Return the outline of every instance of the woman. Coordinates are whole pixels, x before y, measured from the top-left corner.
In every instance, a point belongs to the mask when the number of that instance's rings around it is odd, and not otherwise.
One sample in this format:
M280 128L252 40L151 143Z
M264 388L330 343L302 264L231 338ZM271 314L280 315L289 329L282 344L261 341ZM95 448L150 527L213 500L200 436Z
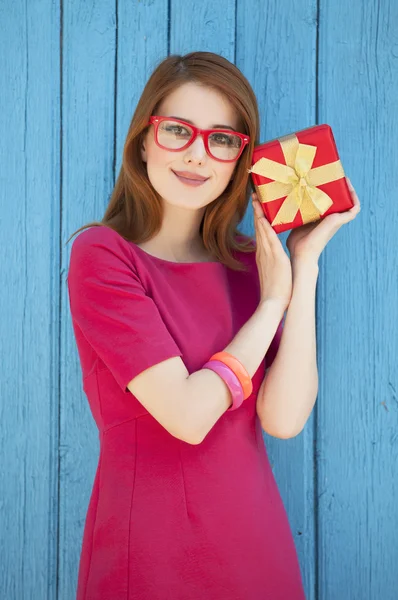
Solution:
M303 599L304 593L293 537L264 446L261 427L270 434L282 438L297 436L311 413L317 394L314 303L319 253L339 227L355 217L360 205L353 191L354 209L292 231L288 238L289 259L254 195L255 241L236 230L247 209L250 186L248 170L254 145L258 143L259 121L255 95L242 73L224 57L199 51L182 56L169 56L155 69L140 98L127 135L122 167L103 221L88 224L72 244L68 280L71 315L82 368L83 386L100 434L100 456L85 525L77 591L77 600L218 600ZM282 319L287 312L282 337Z

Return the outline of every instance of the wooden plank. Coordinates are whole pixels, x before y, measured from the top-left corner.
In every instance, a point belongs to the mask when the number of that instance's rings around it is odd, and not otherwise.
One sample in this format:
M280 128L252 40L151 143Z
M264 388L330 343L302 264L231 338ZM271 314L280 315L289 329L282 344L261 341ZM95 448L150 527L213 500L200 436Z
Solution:
M264 3L260 1L250 2L250 11L247 3L242 0L237 5L238 11L235 16L233 3L221 2L216 4L201 3L195 11L195 19L191 19L191 8L186 3L173 1L171 11L170 48L173 53L183 53L198 49L218 52L234 62L236 51L236 63L250 81L258 97L263 123L264 136L271 138L314 123L314 108L311 104L315 86L312 53L317 30L313 24L308 35L308 27L315 4L308 7L307 3L300 2L288 7L275 2ZM304 432L298 439L281 442L264 435L271 460L275 465L275 474L288 513L300 559L305 575L304 581L309 599L313 598L314 575L313 568L314 561L313 444L313 424L311 419ZM291 46L286 47L286 69L276 70L273 65L283 63L283 47L280 42L280 30L287 29L292 21L292 10L297 16L297 22L291 32L294 46L301 49L308 67L308 86L304 86L295 74L302 66L298 61L303 59L297 51L292 57ZM254 233L251 206L242 222L242 230L250 234ZM237 23L235 48L234 40L235 18ZM266 27L267 22L274 23L273 27ZM301 19L307 13L308 20ZM285 99L292 99L284 105Z
M1 197L1 240L2 251L0 309L2 317L0 321L1 356L0 369L1 391L0 414L1 425L0 452L3 458L0 481L1 517L0 551L1 561L0 589L2 598L56 598L56 592L58 480L59 339L59 128L59 7L57 2L44 0L38 3L0 2L0 54L2 58L0 73L1 105L0 115Z
M234 61L235 45L235 0L220 0L216 2L209 0L204 0L193 5L185 0L171 0L170 27L170 37L169 41L171 54L184 54L198 50L218 53L230 60Z
M119 172L122 160L123 149L128 129L140 96L146 83L155 67L167 56L168 44L168 0L158 0L154 2L147 0L136 3L126 2L119 2L118 33L117 103L116 118L116 176Z
M65 209L63 236L65 241L75 229L92 220L102 218L120 167L124 143L130 121L143 86L157 62L167 54L167 0L161 2L118 3L118 14L114 13L114 3L102 2L94 13L92 9L88 10L83 2L71 2L65 8L64 35L67 42L63 70L65 80L70 82L64 90L64 117L70 124L66 134L64 155L65 169L64 181ZM66 550L60 574L61 585L60 598L67 600L75 595L84 524L99 454L98 433L89 409L86 396L82 390L81 371L68 308L64 317L63 346L66 358L62 381L64 416L62 423L64 446L61 486L64 505L62 513L61 544ZM63 258L64 265L69 265L71 241Z
M189 7L182 2L171 2L169 51L183 53L199 48L219 52L237 63L252 84L259 100L264 140L319 122L331 123L346 172L352 179L364 206L359 218L336 235L322 255L318 293L318 334L320 389L317 406L304 432L295 440L281 441L263 435L296 540L308 598L395 598L397 581L396 511L397 417L396 331L397 309L397 256L394 243L397 220L395 179L381 175L395 169L397 93L397 39L394 33L398 7L391 1L381 6L321 2L319 41L319 112L316 108L315 68L316 28L315 3L286 6L258 1L248 4L240 0L236 15L233 2L200 3L192 21ZM1 490L3 523L0 547L3 564L0 586L5 597L57 597L58 445L60 452L60 486L61 500L59 598L74 597L84 520L98 457L98 437L81 384L81 373L70 321L65 278L71 247L64 244L71 233L82 224L102 216L113 185L132 111L152 69L167 53L167 2L119 3L119 15L108 0L89 5L74 0L63 7L62 138L62 197L60 187L60 72L60 5L43 0L24 7L0 2L0 49L6 58L0 77L3 104L0 119L3 174L1 187L4 259L2 267L1 324L2 354L1 450L12 457L3 473ZM319 532L313 527L314 494L319 495ZM241 229L253 233L250 207ZM315 453L317 464L313 464L314 425L318 425ZM59 340L60 300L62 304L61 335ZM60 238L60 203L64 209ZM281 44L281 31L290 44Z
M392 0L383 2L349 3L340 0L333 3L324 1L320 3L319 90L319 119L332 125L343 165L361 200L362 210L357 219L338 232L325 251L319 320L322 327L321 368L318 439L319 513L319 597L325 600L338 598L394 600L397 596L398 574L398 513L397 509L398 481L397 477L398 449L397 423L398 403L397 347L398 293L396 234L398 227L396 166L398 158L396 141L398 137L398 94L397 43L398 4Z
M315 68L314 51L316 39L316 3L303 1L283 3L273 0L265 3L260 0L251 1L249 10L247 1L238 1L236 63L253 86L259 105L261 125L260 140L265 141L315 124ZM288 516L298 554L307 600L315 599L315 569L314 476L314 423L316 411L316 406L302 433L294 439L280 440L263 433L266 447ZM241 227L243 231L254 235L252 207L250 203ZM279 235L286 250L286 241L289 231Z
M61 501L60 520L60 546L59 599L67 600L75 597L83 530L98 458L98 433L82 388L81 370L71 322L66 279L72 240L66 246L66 241L75 230L93 220L101 220L107 200L114 182L114 106L115 84L116 28L115 2L110 0L88 3L81 0L72 0L63 3L62 119L62 265L63 269L62 288L62 330L61 337L62 359L61 367L60 484Z

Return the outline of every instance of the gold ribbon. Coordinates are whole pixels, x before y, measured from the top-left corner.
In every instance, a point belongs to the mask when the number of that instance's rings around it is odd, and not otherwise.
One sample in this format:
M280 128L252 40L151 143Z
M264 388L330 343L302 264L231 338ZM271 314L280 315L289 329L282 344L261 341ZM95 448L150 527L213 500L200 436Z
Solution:
M340 160L315 168L311 168L318 147L300 143L295 133L279 138L286 164L281 163L262 157L247 171L255 173L273 180L272 182L256 186L262 203L266 203L287 196L273 221L272 225L291 223L299 210L304 224L318 220L334 203L328 194L316 187L345 177L343 168Z

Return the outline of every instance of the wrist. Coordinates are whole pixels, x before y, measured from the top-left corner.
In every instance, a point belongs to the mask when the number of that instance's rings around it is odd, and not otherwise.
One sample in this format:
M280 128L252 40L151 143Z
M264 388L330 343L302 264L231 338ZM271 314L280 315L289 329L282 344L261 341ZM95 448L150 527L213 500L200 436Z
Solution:
M318 259L311 257L296 257L291 259L292 273L301 271L310 272L317 274L319 272L319 268Z
M286 302L282 298L274 297L270 297L261 300L258 309L265 312L269 314L274 314L280 320L283 316L287 308Z

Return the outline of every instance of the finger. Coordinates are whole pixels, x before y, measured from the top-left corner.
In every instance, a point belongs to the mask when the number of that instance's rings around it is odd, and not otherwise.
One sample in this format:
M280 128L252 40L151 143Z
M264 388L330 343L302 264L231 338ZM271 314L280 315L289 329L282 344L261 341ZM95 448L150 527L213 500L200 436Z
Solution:
M306 233L313 230L314 228L319 227L321 221L319 220L315 221L313 221L299 226L301 232Z
M323 232L324 230L329 228L334 234L341 226L349 222L354 219L358 211L357 207L352 207L354 208L342 213L334 213L326 217L321 220L319 226L320 232ZM355 212L351 212L354 210L355 208Z
M359 199L355 192L356 191L352 192L352 197L354 205L350 210L353 212L355 212L357 211L353 209L357 209L358 213L360 209L361 208Z
M273 231L273 230L269 222L264 214L261 204L259 201L255 201L254 204L254 209L256 217L257 222L260 227L267 234L269 234L269 230Z
M276 232L267 218L264 216L260 221L260 225L261 225L268 240L268 242L272 249L279 249L281 243Z
M267 220L266 219L261 204L257 199L253 199L253 207L255 218L256 223L261 223Z
M278 251L283 248L277 234L268 220L265 216L262 207L261 203L258 199L257 194L254 194L256 198L254 202L255 209L258 216L258 221L260 228L262 228L266 236L268 243L268 247L273 251Z
M255 200L253 204L254 214L254 221L257 234L259 238L259 242L258 246L261 245L265 249L266 253L270 253L271 249L270 245L266 231L264 227L264 222L266 219L263 212L259 202Z
M353 197L354 205L353 207L352 207L343 214L346 214L351 215L352 219L353 218L360 212L361 208L359 201L357 198Z
M253 202L253 208L255 215L259 221L260 220L265 219L265 216L263 211L261 202L258 199L257 195L253 193L253 199L252 204Z
M252 202L253 208L253 214L255 226L258 226L259 222L263 216L263 212L258 203L256 200L253 200L253 204Z
M344 215L350 220L354 219L360 211L361 209L360 203L358 198L355 193L352 193L353 205L351 208L346 211L342 213L339 214Z
M353 199L354 205L353 209L356 206L358 206L360 211L360 202L358 197L352 184L350 179L348 178L346 178L348 187L349 187L350 192ZM357 212L355 211L354 211L352 212Z

